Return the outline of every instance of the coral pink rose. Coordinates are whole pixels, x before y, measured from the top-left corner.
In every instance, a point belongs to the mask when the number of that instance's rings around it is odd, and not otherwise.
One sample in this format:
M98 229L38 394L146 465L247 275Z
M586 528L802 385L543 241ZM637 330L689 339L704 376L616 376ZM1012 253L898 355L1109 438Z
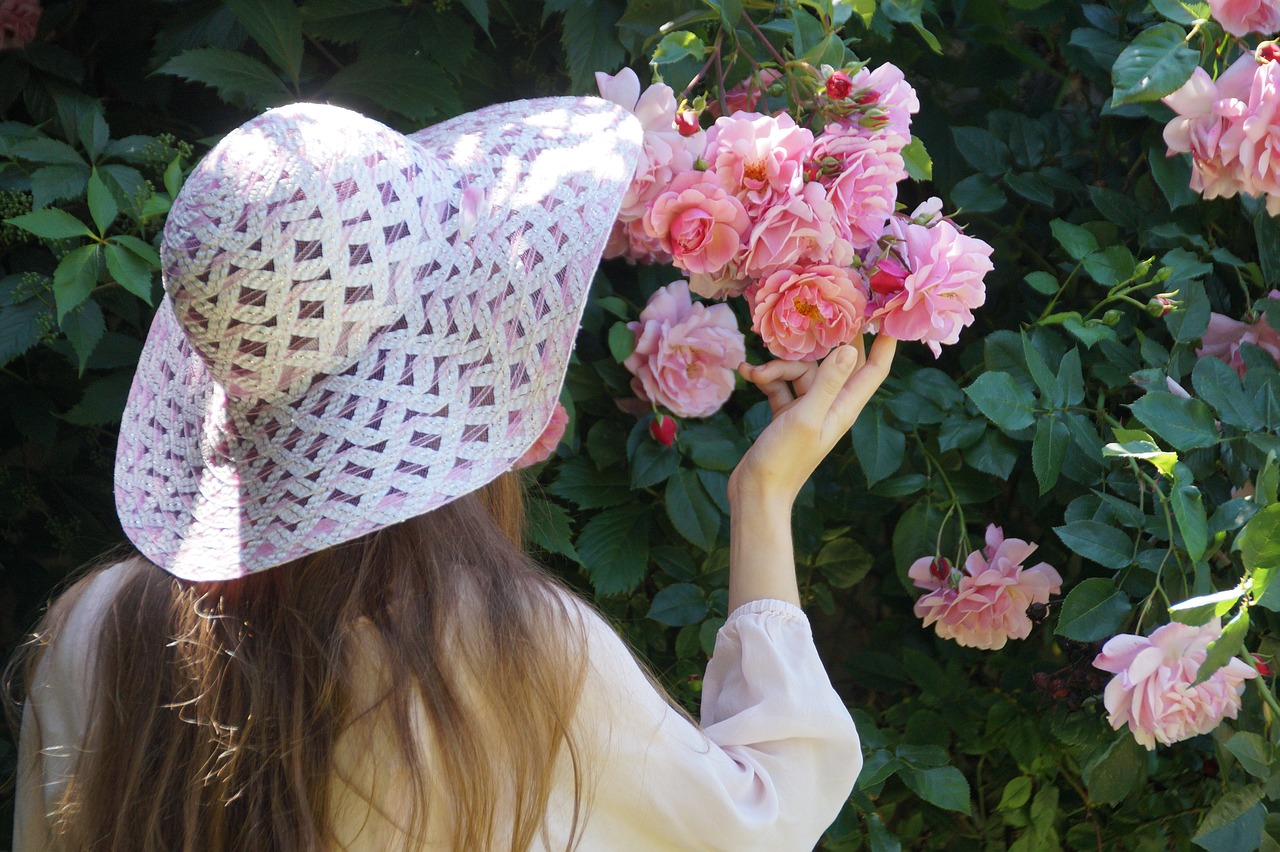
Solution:
M900 216L894 216L886 232L895 268L906 271L900 290L883 292L878 288L870 317L881 330L897 339L925 342L938 358L942 346L957 343L960 330L973 322L972 310L985 302L984 276L994 268L990 258L992 247L983 241L963 234L949 220L938 218L930 228Z
M752 215L783 198L799 193L803 184L803 164L813 142L813 135L807 128L799 127L789 115L769 116L753 113L738 113L728 117L720 117L707 132L705 159L709 167L708 173L715 175L727 192L738 198Z
M1120 634L1108 640L1093 663L1095 667L1116 675L1107 685L1103 696L1110 724L1115 730L1127 724L1137 742L1152 750L1157 741L1166 745L1210 732L1225 718L1235 718L1239 711L1245 680L1256 676L1258 672L1242 661L1234 658L1202 684L1191 686L1207 654L1207 646L1222 633L1218 619L1199 627L1176 623L1164 624L1147 637L1130 634Z
M642 220L616 221L610 233L603 255L605 259L621 258L632 264L663 264L672 262L672 256L664 249L660 240L647 234Z
M1239 126L1243 119L1256 65L1252 57L1245 56L1235 62L1216 82L1202 68L1196 68L1183 86L1161 100L1178 114L1164 127L1163 136L1170 154L1190 152L1193 168L1190 187L1207 199L1233 196L1243 187L1237 152L1244 131Z
M638 397L663 406L679 417L706 417L717 412L733 391L735 370L745 357L744 339L731 308L725 304L711 305L692 302L686 282L680 280L658 290L641 313L639 321L627 324L636 335L636 348L623 364L635 377L632 386Z
M35 39L42 10L39 0L0 0L0 50L17 49L24 48Z
M854 247L838 227L836 209L827 199L825 189L815 181L804 185L800 193L782 200L760 211L748 238L744 262L745 271L753 278L763 278L780 269L808 263L825 263L841 266L850 266L854 257Z
M676 126L677 105L672 88L660 83L649 86L642 95L637 75L629 67L612 76L597 71L596 78L601 96L634 113L644 129L642 153L619 212L619 220L625 222L639 219L656 196L666 188L676 174L691 169L705 146L705 133L697 129L685 136Z
M869 138L852 134L823 132L815 141L808 161L808 171L811 178L826 187L844 236L858 250L869 248L879 239L895 207L898 183L907 177L901 154L885 138Z
M538 463L547 459L553 454L563 437L568 423L568 414L563 405L557 402L554 407L551 418L541 435L537 439L515 463L513 467L518 470Z
M916 586L929 591L915 603L914 611L926 627L933 625L939 637L956 641L959 645L990 650L1002 648L1009 639L1026 639L1033 625L1026 612L1033 603L1048 603L1050 595L1060 592L1062 578L1053 567L1043 562L1027 569L1022 565L1038 547L1018 539L1006 539L1000 527L987 525L985 549L969 553L962 571L951 567L944 561L925 556L912 564L908 573Z
M666 190L657 197L643 219L646 232L659 241L664 251L672 255L674 265L691 273L715 274L737 256L750 227L750 221L741 203L721 187L713 174L695 171L678 174Z
M1274 0L1208 0L1212 17L1230 34L1240 37L1252 32L1270 35L1280 32L1280 4Z
M863 328L867 303L866 284L853 269L828 265L779 270L746 291L754 328L772 353L780 359L814 361L824 358L834 347L853 341Z
M1232 319L1216 312L1211 314L1208 326L1202 338L1201 346L1196 350L1197 357L1214 357L1229 365L1242 377L1246 371L1241 351L1241 344L1246 343L1261 347L1280 363L1280 333L1271 327L1264 315L1249 323ZM1280 291L1272 290L1264 299L1280 299Z

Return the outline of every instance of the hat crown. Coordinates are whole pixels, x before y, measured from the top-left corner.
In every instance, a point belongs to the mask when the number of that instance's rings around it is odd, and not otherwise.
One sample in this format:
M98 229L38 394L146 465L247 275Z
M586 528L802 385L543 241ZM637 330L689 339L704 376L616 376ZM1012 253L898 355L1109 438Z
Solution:
M447 214L459 188L442 163L377 122L335 106L297 105L270 111L225 137L190 175L166 223L163 259L164 281L183 331L214 377L231 398L247 402L283 403L297 398L319 379L354 367L373 339L402 316L417 268L457 219Z

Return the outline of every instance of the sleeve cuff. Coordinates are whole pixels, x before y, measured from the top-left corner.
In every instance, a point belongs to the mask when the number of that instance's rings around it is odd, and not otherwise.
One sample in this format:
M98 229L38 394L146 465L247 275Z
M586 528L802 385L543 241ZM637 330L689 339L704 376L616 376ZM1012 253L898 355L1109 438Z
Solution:
M808 623L808 617L799 606L786 601L775 599L759 599L742 604L731 613L726 620L725 625L731 624L740 617L755 614L775 614L790 617Z

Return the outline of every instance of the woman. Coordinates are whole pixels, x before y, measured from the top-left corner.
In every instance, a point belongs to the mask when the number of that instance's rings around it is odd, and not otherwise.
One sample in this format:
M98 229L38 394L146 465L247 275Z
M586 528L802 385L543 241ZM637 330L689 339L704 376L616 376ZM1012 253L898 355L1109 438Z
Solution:
M171 211L163 237L164 301L151 328L123 420L116 465L117 512L137 552L91 572L54 603L31 648L22 729L15 849L146 850L811 848L846 798L861 764L856 731L819 662L797 594L788 524L793 497L887 373L894 341L878 339L868 359L846 346L818 366L778 363L740 370L766 391L776 416L731 477L731 611L705 678L700 729L671 707L604 621L522 554L519 489L510 473L551 419L592 274L638 157L640 129L631 115L598 100L550 99L489 107L407 137L334 106L300 105L273 110L226 136L195 169Z

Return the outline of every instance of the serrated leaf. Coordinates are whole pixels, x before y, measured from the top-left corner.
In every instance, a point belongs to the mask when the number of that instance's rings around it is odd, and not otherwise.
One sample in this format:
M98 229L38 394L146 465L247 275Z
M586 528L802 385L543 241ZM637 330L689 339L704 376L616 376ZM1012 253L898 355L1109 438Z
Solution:
M883 407L879 404L872 404L863 409L851 430L853 449L870 486L897 472L901 465L905 450L905 433L887 424Z
M660 590L654 597L646 617L669 626L685 626L699 623L708 613L708 605L704 591L696 585L687 583L677 583Z
M1008 202L1004 192L986 174L979 173L969 176L956 183L951 192L951 199L956 206L966 212L975 213L993 212L1002 208Z
M848 588L858 583L869 573L874 561L870 553L854 539L847 537L841 537L827 543L818 554L814 564L833 588Z
M180 157L175 157L167 166L163 175L163 183L171 198L176 197L183 183L183 177Z
M1249 626L1249 609L1243 606L1223 629L1221 635L1209 644L1205 659L1199 667L1193 686L1204 682L1242 651Z
M88 166L81 154L65 142L47 138L21 140L10 147L8 153L11 157L32 162L56 165L69 165L82 167L87 173Z
M1065 251L1075 260L1081 260L1099 249L1097 238L1085 228L1067 222L1061 219L1055 219L1050 224L1051 230L1055 238Z
M1130 406L1136 418L1179 450L1183 451L1215 445L1221 438L1212 412L1201 400L1178 397L1166 391L1152 390Z
M594 73L598 69L617 68L626 61L626 52L618 38L617 25L625 6L615 0L578 0L569 5L564 14L562 33L562 44L566 53L573 91L583 93L595 91Z
M1131 610L1129 599L1111 580L1096 577L1086 579L1077 584L1067 595L1062 605L1055 633L1077 641L1092 642L1108 638L1120 631Z
M173 75L215 88L223 99L245 96L256 106L261 108L287 99L290 93L277 74L260 61L241 53L221 48L208 47L185 51L166 62L155 72Z
M561 554L577 562L581 561L572 543L572 524L568 512L557 504L531 495L528 502L528 529L530 542L548 552Z
M136 237L129 235L116 235L110 238L107 242L118 244L125 248L156 269L160 267L160 257L154 248L148 243Z
M1199 55L1186 44L1186 33L1178 24L1162 23L1143 31L1121 52L1112 69L1113 94L1112 105L1117 106L1128 103L1155 101L1175 91L1189 79L1198 63Z
M1197 395L1215 410L1222 422L1249 431L1259 430L1263 424L1251 402L1245 394L1239 377L1233 369L1218 359L1211 357L1201 357L1196 363L1192 373L1192 383Z
M654 441L643 441L637 447L630 466L630 480L632 488L641 489L656 485L667 480L679 468L679 454L672 448L664 446Z
M940 808L966 814L970 813L970 790L968 782L957 768L952 766L942 766L928 769L909 768L901 772L900 776L905 784L923 800Z
M51 165L40 168L33 172L31 176L32 208L38 211L48 206L51 202L78 198L86 192L89 169L81 163L77 165Z
M115 243L108 243L103 246L107 270L113 279L123 287L148 304L152 304L153 268L145 261L129 250Z
M1004 429L1015 430L1026 428L1034 422L1035 410L1035 400L1032 394L1021 386L1010 374L999 372L988 372L981 375L965 391L982 413L992 422Z
M81 221L65 211L57 208L50 208L25 214L4 220L6 222L44 239L67 239L93 235L89 228Z
M1126 731L1120 731L1105 748L1101 750L1082 767L1082 775L1091 801L1110 804L1123 801L1143 777L1147 759L1147 751Z
M1025 776L1020 776L1007 782L1003 789L1000 801L997 806L997 811L1007 811L1018 810L1027 804L1030 800L1032 789L1032 778Z
M30 299L15 305L0 305L0 367L5 366L19 356L31 349L40 341L42 329L39 318L49 313L49 309L40 299Z
M1050 491L1057 483L1070 441L1070 434L1066 423L1056 415L1040 418L1037 423L1032 449L1033 468L1042 495Z
M1042 294L1051 296L1058 292L1060 286L1057 278L1049 273L1041 271L1034 271L1024 276L1024 281L1034 290Z
M1096 281L1106 287L1112 287L1130 279L1134 274L1136 263L1132 253L1125 246L1109 246L1084 258L1083 263L1084 270Z
M90 357L105 332L105 321L101 309L93 299L86 299L75 308L67 312L60 320L60 328L71 343L77 357L79 374L83 374Z
M986 129L974 127L954 127L950 130L957 149L967 162L990 178L998 177L1007 170L1009 161L1009 150L1008 145Z
M1153 177L1168 202L1171 211L1200 202L1200 195L1189 187L1192 172L1190 154L1166 155L1166 149L1162 146L1150 148L1148 159Z
M606 595L630 592L640 583L644 576L648 561L649 545L649 507L640 505L617 506L601 512L586 522L576 540L576 550L597 594Z
M908 176L912 179L918 181L927 181L932 180L933 170L933 162L923 142L918 138L913 136L908 144L902 148L901 153Z
M1190 471L1186 471L1186 479L1180 476L1171 489L1171 501L1177 525L1189 557L1194 563L1203 557L1208 545L1208 532L1207 515L1199 489L1193 483ZM1180 466L1179 470L1186 470Z
M694 471L681 469L667 480L665 492L665 504L668 516L676 530L691 543L705 551L713 550L721 524L721 513L709 496Z
M618 363L622 363L633 354L637 340L635 332L628 328L626 322L619 322L610 327L607 341L611 354Z
M87 183L87 200L91 216L100 235L104 235L117 216L119 211L117 203L95 168L91 173Z
M1256 848L1262 838L1267 815L1266 807L1262 802L1265 790L1262 784L1229 788L1205 815L1191 841L1210 852L1236 852Z
M1127 567L1132 562L1134 549L1132 540L1124 533L1110 526L1091 520L1079 520L1054 528L1060 539L1073 551L1105 567L1116 569Z
M1234 607L1244 593L1242 589L1237 588L1191 598L1169 607L1169 614L1174 621L1194 626L1199 626L1224 615Z
M349 64L331 77L324 88L327 93L363 98L414 121L424 121L440 114L449 114L461 111L461 105L453 83L439 66L423 57L404 54L374 53Z
M249 33L276 66L284 71L296 87L299 79L303 54L302 23L298 9L291 0L227 0L228 5Z
M629 501L633 497L627 473L616 468L609 468L599 472L586 457L578 456L560 465L557 478L547 489L551 494L569 501L580 509L594 509L615 506Z
M702 59L706 53L706 46L698 36L691 32L681 30L667 33L656 46L652 54L651 63L656 66L677 62L687 58Z
M100 247L97 243L75 249L64 256L55 270L53 287L58 320L60 324L67 313L82 303L88 297L97 281L100 258Z

